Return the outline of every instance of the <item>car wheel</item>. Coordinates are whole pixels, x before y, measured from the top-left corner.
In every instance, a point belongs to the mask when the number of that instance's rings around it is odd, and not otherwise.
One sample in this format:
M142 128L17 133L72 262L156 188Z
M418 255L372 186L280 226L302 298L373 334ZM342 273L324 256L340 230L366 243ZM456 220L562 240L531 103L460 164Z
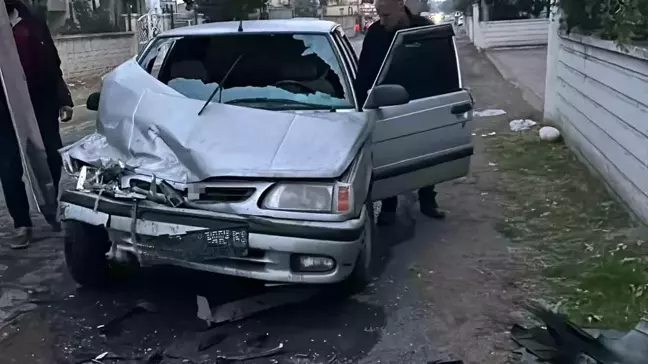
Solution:
M373 255L375 231L374 205L372 201L369 201L365 204L368 214L365 222L363 247L358 257L353 271L351 274L343 283L346 293L353 294L362 292L373 279Z
M104 286L109 282L110 276L110 266L106 254L109 250L111 246L107 231L102 226L95 226L76 221L66 221L64 224L64 248L66 264L69 272L74 280L83 287L90 288L100 288Z

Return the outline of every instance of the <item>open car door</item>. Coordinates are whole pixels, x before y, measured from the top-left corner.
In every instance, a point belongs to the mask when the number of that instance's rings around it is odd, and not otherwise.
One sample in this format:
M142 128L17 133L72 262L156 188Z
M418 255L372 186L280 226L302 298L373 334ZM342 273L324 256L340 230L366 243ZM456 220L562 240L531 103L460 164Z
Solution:
M400 105L386 106L367 111L376 122L373 137L374 182L372 196L374 200L395 196L404 192L458 178L467 175L473 150L472 141L472 112L473 104L470 92L463 90L452 25L446 24L405 29L397 32L372 89L381 85L402 85L409 95L409 102Z
M47 156L32 105L19 56L14 40L11 26L5 9L3 6L0 10L0 61L0 99L0 119L9 118L11 119L17 139L24 170L24 176L30 190L27 194L32 209L39 209L49 224L56 225L56 218L57 208L55 188L47 162ZM6 119L1 122L9 122Z

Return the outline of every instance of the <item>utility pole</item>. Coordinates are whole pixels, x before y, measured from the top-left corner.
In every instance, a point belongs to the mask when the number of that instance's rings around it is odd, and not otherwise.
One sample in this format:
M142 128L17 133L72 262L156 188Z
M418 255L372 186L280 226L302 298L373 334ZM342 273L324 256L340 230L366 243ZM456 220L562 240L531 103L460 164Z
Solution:
M56 222L56 197L53 181L48 167L46 153L31 102L24 72L21 65L8 15L5 6L0 6L0 66L0 82L8 107L20 148L24 171L24 178L28 189L27 193L31 208L39 210L50 224Z

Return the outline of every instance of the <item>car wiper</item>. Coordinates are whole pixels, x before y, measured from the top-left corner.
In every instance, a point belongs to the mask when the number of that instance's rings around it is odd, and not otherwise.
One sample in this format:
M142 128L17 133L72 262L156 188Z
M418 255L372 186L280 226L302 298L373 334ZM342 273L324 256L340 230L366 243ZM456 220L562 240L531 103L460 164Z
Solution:
M298 101L289 99L260 98L239 98L241 99L236 99L225 102L225 104L231 104L233 105L241 103L257 103L268 102L277 104L284 104L297 105L315 108L318 109L327 109L334 110L333 106L303 102Z
M222 89L224 84L233 70L245 54L246 53L243 53L239 55L239 56L232 65L227 72L216 88L212 93L198 113L199 117L211 101L217 92ZM222 97L222 92L221 95ZM219 101L220 103L220 98Z

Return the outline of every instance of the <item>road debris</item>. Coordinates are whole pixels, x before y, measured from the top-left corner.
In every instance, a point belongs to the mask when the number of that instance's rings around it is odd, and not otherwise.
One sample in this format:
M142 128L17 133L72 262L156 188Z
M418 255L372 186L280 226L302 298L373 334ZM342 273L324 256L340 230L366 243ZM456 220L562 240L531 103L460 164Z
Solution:
M475 111L473 114L474 117L490 117L504 115L506 114L506 111L499 109L485 109L487 110Z
M198 351L201 352L206 350L220 343L226 339L227 335L223 333L219 332L206 332L203 336L198 345Z
M535 121L528 119L515 119L517 120L513 120L509 123L510 129L510 130L515 132L528 130L537 124Z
M513 340L541 361L559 364L635 364L648 363L648 321L642 320L630 332L623 332L612 330L584 329L577 326L564 315L553 312L538 305L532 305L526 309L547 326L527 329L515 324L511 331L511 336ZM522 351L523 357L527 353ZM528 363L533 362L526 358Z
M217 362L220 364L225 364L239 362L243 362L249 360L257 359L261 358L265 358L276 355L282 352L284 346L281 342L277 347L258 352L241 355L227 356L217 356Z
M120 334L120 327L121 323L127 319L139 314L146 313L156 313L157 311L154 305L148 302L144 301L139 301L137 304L121 315L118 316L109 321L107 324L98 326L98 328L102 334L106 335L110 335L114 336Z
M273 292L266 293L223 304L212 309L209 305L208 301L205 297L197 296L198 310L197 317L205 321L210 325L239 321L260 312L281 306L307 301L320 291L312 288L303 288L291 287Z

